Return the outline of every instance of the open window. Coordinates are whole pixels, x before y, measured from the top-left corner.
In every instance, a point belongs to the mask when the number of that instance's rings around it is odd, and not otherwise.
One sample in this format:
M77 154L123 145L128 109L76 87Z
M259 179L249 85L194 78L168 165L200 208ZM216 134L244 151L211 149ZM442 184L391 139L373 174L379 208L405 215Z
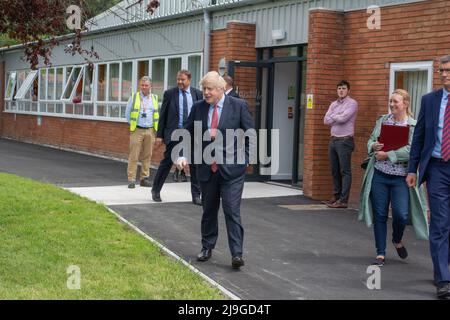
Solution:
M81 80L85 67L78 66L73 68L70 73L62 95L61 96L61 100L67 102L80 103L82 96L82 87L83 85Z
M37 76L38 72L37 70L32 70L27 76L23 82L22 83L20 87L17 91L14 97L14 99L19 100L23 100L27 98L26 96L28 92L29 93L32 86Z
M15 71L13 71L8 73L8 76L6 89L5 100L11 100L13 99L16 92L16 88L17 72Z

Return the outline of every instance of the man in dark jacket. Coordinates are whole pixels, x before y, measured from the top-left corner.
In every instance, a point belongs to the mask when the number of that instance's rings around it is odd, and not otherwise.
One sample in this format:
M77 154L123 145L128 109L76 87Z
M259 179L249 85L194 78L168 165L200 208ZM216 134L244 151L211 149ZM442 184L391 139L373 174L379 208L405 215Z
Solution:
M190 86L191 78L191 73L187 70L180 70L177 75L177 87L172 88L165 91L159 118L158 130L156 137L156 147L164 143L166 147L163 160L161 161L153 182L152 193L152 199L157 202L161 202L160 192L173 164L171 157L172 150L179 141L171 141L171 136L174 130L178 129L183 127L195 102L203 99L203 95L201 91ZM195 166L190 164L191 188L192 200L194 204L201 205L201 194L200 187L197 180Z

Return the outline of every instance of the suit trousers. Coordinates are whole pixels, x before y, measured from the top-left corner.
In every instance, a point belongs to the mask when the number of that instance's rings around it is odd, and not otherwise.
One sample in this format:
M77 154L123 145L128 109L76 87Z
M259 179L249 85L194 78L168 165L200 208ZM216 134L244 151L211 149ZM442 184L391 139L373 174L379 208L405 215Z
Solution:
M333 191L335 198L346 204L349 198L352 180L351 163L351 158L354 147L354 142L353 138L331 138L328 150L329 159L331 166L331 171L333 179Z
M450 256L449 238L450 228L450 163L439 162L431 159L427 169L426 178L430 209L430 251L433 263L435 282L450 282L450 270L449 272Z
M150 166L153 148L153 144L155 139L155 130L152 128L146 129L136 128L135 132L130 132L129 153L128 165L127 170L128 181L130 182L135 181L136 177L138 159L141 161L141 165L140 179L148 178L150 175Z
M175 146L178 142L170 142L166 147L166 149L164 153L164 157L161 161L157 171L155 175L153 183L152 191L159 194L164 184L166 179L170 172L173 162L171 156L172 151ZM201 192L197 177L196 166L194 165L189 165L190 173L191 191L192 197L200 197Z
M243 250L243 244L244 230L241 223L240 211L241 199L244 185L245 175L229 180L222 179L219 171L212 174L210 179L206 182L200 181L203 199L203 212L201 224L202 245L203 249L214 249L218 236L218 214L220 203L220 199L222 199L222 207L224 212L228 239L229 248L232 256L242 256Z

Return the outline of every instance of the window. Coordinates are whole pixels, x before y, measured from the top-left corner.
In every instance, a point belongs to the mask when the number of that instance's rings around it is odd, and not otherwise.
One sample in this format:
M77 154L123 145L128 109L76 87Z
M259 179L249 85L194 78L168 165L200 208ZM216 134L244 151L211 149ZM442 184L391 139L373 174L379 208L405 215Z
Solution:
M420 110L421 98L424 94L432 91L433 62L431 61L426 62L391 63L390 86L390 94L396 89L404 89L411 95L411 111L416 119L417 119Z
M109 65L109 93L108 95L109 101L119 101L119 79L120 81L119 74L119 70L120 64L118 63L113 63Z
M132 93L132 62L126 62L122 63L122 90L121 101L127 102L130 97Z
M29 91L37 75L38 70L32 70L27 76L22 82L22 83L15 96L15 100L16 99L22 100L25 99L25 96Z
M68 78L65 88L61 97L61 100L66 101L71 101L74 99L76 91L78 94L78 86L84 67L74 67L71 72ZM81 101L81 96L80 99Z
M159 101L162 101L162 99L164 91L164 84L165 64L165 60L163 59L152 60L152 93L158 95L159 99Z
M100 64L102 65L98 65L98 69L97 92L97 100L100 101L106 101L106 75L107 65L105 64Z
M83 101L92 101L93 81L93 67L87 66L84 68L83 87Z
M56 71L56 77L55 81L56 93L55 97L58 99L61 97L64 83L64 72L63 68L57 68Z
M149 61L145 60L147 61L138 61L138 65L137 80L138 86L140 82L140 79L144 76L149 76Z
M52 69L48 69L48 74L47 72L48 79L47 98L46 100L55 100L55 72L54 68L50 68Z
M168 68L169 66L168 75L168 85L169 87L173 87L177 86L177 74L179 70L181 70L182 63L182 59L180 58L170 58L168 61Z
M5 99L7 100L11 100L14 96L16 92L16 80L17 72L15 71L13 71L8 73L7 85L6 90Z
M188 69L191 73L192 77L191 78L191 85L197 88L200 86L201 74L201 56L189 56L188 59Z

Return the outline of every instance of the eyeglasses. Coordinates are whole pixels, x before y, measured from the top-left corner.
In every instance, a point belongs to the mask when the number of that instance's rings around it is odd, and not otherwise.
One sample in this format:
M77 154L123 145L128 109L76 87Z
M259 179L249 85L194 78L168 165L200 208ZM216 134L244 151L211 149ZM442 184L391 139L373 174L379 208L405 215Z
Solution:
M442 74L445 72L448 74L450 74L450 69L445 69L442 68L438 69L438 71L441 75Z

